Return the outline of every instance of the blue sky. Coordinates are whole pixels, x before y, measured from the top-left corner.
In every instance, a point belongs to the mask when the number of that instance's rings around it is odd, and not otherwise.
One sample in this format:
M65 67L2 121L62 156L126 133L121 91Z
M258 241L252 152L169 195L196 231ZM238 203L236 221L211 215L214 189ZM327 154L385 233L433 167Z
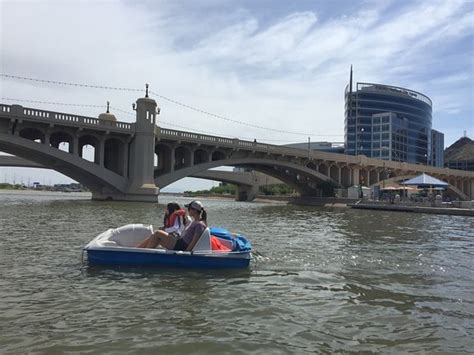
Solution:
M301 136L254 129L201 115L159 99L161 125L173 128L174 124L227 136L253 139L278 144L294 141L305 141L308 134L312 140L343 141L343 90L347 82L350 64L354 65L354 80L364 82L375 82L405 87L424 93L433 100L433 127L445 133L446 144L451 144L466 131L472 137L474 133L473 101L474 97L474 2L470 1L251 1L210 0L206 1L92 2L1 2L1 69L3 73L56 80L141 88L145 82L150 82L152 90L169 97L230 118L284 130L308 132ZM109 99L116 108L129 110L136 97L131 93L79 89L41 85L2 79L0 89L1 97L70 103L103 104ZM75 108L36 104L30 106L96 116L101 112L96 108ZM175 184L174 189L203 188L210 183L187 179ZM17 171L26 176L32 171L0 168L0 181L3 173ZM44 172L53 182L66 181L58 174ZM118 120L131 121L131 116L117 112Z

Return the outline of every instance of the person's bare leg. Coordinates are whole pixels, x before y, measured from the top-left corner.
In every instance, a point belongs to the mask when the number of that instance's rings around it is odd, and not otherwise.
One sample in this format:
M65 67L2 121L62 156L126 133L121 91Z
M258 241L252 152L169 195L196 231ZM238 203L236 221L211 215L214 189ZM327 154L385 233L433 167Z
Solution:
M138 248L146 248L147 244L148 244L149 240L152 236L150 236L148 237L139 244L134 247Z
M163 231L160 230L156 231L135 247L140 248L155 248L158 244L157 236L160 234L161 235L167 235L167 233Z
M156 248L160 243L161 236L157 233L155 232L153 235L148 238L148 242L145 247L148 248Z
M148 242L147 248L155 248L159 245L160 245L166 249L174 249L176 242L175 238L167 234L163 233L164 234L160 233L159 234L153 235Z
M167 249L173 249L176 243L176 240L167 233L163 231L159 230L158 230L144 241L137 246L137 247L146 248L155 248L159 245L160 245Z

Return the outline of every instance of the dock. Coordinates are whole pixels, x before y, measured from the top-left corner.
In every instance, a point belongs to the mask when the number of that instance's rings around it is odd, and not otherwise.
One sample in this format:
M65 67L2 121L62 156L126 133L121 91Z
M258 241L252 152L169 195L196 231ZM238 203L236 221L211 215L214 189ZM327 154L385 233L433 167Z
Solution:
M353 203L347 205L350 207L356 209L362 209L375 210L388 211L409 212L416 213L437 214L450 215L467 216L474 217L474 209L465 208L445 207L412 206L411 205L393 204L360 203Z

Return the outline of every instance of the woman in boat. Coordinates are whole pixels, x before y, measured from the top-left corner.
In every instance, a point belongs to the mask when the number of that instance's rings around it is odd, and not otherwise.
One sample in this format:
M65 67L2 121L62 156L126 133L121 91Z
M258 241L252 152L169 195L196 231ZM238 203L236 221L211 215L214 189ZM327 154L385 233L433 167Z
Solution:
M188 209L188 214L194 221L186 227L181 237L171 234L161 230L158 230L137 247L148 248L155 248L160 245L167 249L172 250L191 251L199 239L201 235L207 227L207 213L204 208L203 204L199 201L196 200L184 206Z
M180 208L179 204L173 202L167 204L165 211L163 225L159 230L165 232L170 235L172 235L176 238L180 237L185 228L190 222L189 218L186 214L186 210ZM147 248L151 245L150 236L143 241L136 247L143 248Z

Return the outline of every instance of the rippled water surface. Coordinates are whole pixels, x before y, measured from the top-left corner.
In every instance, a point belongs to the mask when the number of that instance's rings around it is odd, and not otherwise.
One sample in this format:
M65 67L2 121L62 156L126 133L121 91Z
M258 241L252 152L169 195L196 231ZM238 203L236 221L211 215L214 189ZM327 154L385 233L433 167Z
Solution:
M79 195L46 195L10 194L3 192L0 197L0 353L127 353L131 352L190 353L301 353L367 351L380 352L473 352L474 345L474 219L469 217L443 216L307 207L211 200L204 200L209 212L209 222L247 235L256 249L268 258L255 261L249 271L189 271L170 269L114 269L81 267L81 250L86 243L103 230L129 223L149 223L159 227L164 205L90 201ZM160 202L170 202L164 196Z

